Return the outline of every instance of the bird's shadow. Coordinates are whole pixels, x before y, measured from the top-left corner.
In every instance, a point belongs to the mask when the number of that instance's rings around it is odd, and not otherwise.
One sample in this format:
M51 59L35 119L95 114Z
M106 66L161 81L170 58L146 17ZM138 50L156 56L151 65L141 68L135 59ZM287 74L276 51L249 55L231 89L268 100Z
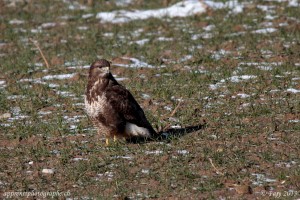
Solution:
M163 141L164 142L169 142L175 139L177 139L183 136L188 134L205 128L206 124L199 124L201 125L190 126L183 128L171 128L164 131L157 132L159 133L153 137L149 138L139 137L133 137L125 140L129 143L138 143L138 144L156 141L157 142Z

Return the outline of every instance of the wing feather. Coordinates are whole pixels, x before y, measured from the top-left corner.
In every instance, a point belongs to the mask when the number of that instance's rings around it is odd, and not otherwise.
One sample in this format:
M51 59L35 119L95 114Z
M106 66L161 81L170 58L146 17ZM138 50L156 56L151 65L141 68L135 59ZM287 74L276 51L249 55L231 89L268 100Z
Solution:
M117 84L116 84L109 87L107 88L106 93L107 100L108 100L112 107L114 109L127 121L141 127L147 128L151 133L151 134L156 133L147 119L142 109L132 95L124 86Z

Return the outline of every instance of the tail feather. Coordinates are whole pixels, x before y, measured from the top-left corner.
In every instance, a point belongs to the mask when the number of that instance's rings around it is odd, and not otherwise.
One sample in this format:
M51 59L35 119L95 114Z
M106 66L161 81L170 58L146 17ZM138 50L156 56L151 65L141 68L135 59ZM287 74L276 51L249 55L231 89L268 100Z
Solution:
M126 135L131 136L147 137L151 137L153 133L152 134L152 130L150 130L147 128L141 127L136 125L132 123L127 122L125 127L125 131Z

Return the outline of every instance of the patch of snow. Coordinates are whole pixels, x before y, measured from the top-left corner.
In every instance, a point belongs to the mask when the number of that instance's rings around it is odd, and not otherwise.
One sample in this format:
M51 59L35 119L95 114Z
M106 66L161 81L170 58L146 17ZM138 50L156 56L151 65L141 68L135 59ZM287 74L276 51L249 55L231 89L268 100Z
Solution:
M274 68L271 66L257 66L257 68L261 70L268 71L272 70Z
M76 28L79 30L88 30L90 28L86 26L80 26Z
M53 22L47 22L49 23L44 23L39 27L44 28L51 28L56 26L57 24Z
M105 172L103 175L103 173L99 174L96 175L100 177L101 177L105 176L111 178L115 175L114 174L113 172L107 172L109 171Z
M273 12L273 9L277 7L273 5L257 5L256 7L259 9L263 10L261 11L269 12Z
M296 93L300 93L300 90L292 88L290 88L286 90L288 91L286 92Z
M277 24L281 27L290 25L286 22L282 22L284 23L281 23Z
M12 125L13 124L4 123L0 123L0 126L5 127L11 127Z
M95 15L91 13L88 14L86 14L82 15L82 18L85 19L91 18Z
M211 30L215 29L216 26L214 25L209 25L202 28L206 31L213 31Z
M83 115L78 115L76 116L63 116L64 119L70 123L71 121L71 123L75 123L80 122L80 119L86 117Z
M149 174L149 171L151 170L147 169L143 169L140 171L144 174Z
M244 103L240 106L243 107L247 107L251 105L250 103Z
M52 112L50 111L39 111L38 114L41 115L45 115L52 114Z
M214 52L214 55L213 53L212 58L216 59L217 60L218 60L231 53L232 52L228 51L222 49L216 52Z
M130 156L114 156L111 158L120 159L118 158L130 160L134 159Z
M61 16L58 18L65 20L69 20L75 18L73 16L67 15L63 15L65 16Z
M277 18L277 16L273 16L269 14L268 13L265 17L266 20L275 20L273 19ZM272 23L271 22L271 24L272 24Z
M255 66L264 65L269 66L267 65L279 66L283 64L282 62L241 62L237 65L241 66L240 65Z
M232 82L236 82L236 83L241 81L242 80L247 80L256 78L258 76L252 75L243 75L239 76L233 76L226 79L229 80ZM223 80L219 81L221 82L225 82L224 78Z
M48 75L41 78L44 80L51 80L56 79L60 80L73 78L77 73L73 73L71 74L66 74L52 75Z
M264 1L271 2L276 2L280 3L290 1L288 0L266 0Z
M25 23L25 21L24 20L12 19L14 20L10 20L9 23L9 24L18 25Z
M182 98L176 98L175 96L171 96L171 99L177 101L181 102L185 100Z
M192 40L197 40L201 38L206 39L210 39L214 36L213 35L212 33L208 33L204 32L206 33L196 34L191 37Z
M221 87L222 87L222 83L218 83L214 84L210 84L209 87L211 90L215 90Z
M77 157L75 158L73 158L72 161L87 161L88 159L87 158Z
M128 80L128 78L124 77L116 77L114 78L118 81L121 81Z
M23 99L27 97L24 95L11 95L6 98L10 100Z
M243 75L239 76L234 76L224 79L220 80L219 82L214 84L210 84L209 87L211 90L215 90L221 87L226 87L223 85L226 81L230 81L236 83L241 82L243 80L247 80L256 78L258 76L252 75ZM235 98L235 96L232 97Z
M204 3L209 7L213 9L230 9L231 11L231 13L237 14L243 12L244 6L243 4L239 3L239 1L237 0L233 0L225 1L225 3L221 2L217 2L210 0L204 0Z
M140 29L137 29L131 32L131 35L134 37L139 37L141 34L142 32L143 34L144 30L143 28L138 28ZM148 32L147 35L149 34Z
M34 63L34 66L39 67L43 67L44 65L45 64L38 62L40 63Z
M114 33L103 33L103 36L108 37L113 37L114 35Z
M183 127L179 125L178 125L173 125L169 127L171 128L178 129Z
M171 117L170 117L167 119L171 122L177 122L177 123L181 121L177 118Z
M164 106L164 109L170 111L172 111L172 107L170 106Z
M145 74L141 74L138 76L142 79L146 79L147 78Z
M184 57L178 60L178 62L184 62L193 58L193 56L191 55L185 55Z
M90 68L90 65L84 65L82 66L72 66L66 67L69 69L86 69Z
M146 94L142 94L142 97L145 99L149 99L150 97L150 95Z
M288 168L293 167L291 166L297 164L297 162L296 161L292 161L290 162L280 162L274 165L277 167L284 167Z
M291 7L299 7L300 5L298 1L299 0L289 0L289 2L288 6Z
M69 129L72 130L76 130L78 126L74 125L70 125Z
M163 153L163 151L159 150L155 150L157 151L145 151L145 154L148 155L153 154L158 155Z
M271 93L281 92L280 91L279 89L274 89L269 91Z
M56 170L52 169L42 169L42 173L47 174L54 174L54 171Z
M275 28L265 28L263 29L259 29L251 32L254 33L265 34L272 33L278 30Z
M56 149L53 150L49 152L56 155L60 155L60 151Z
M121 67L136 68L153 68L154 66L148 64L139 60L139 59L128 57L122 57L122 59L129 60L132 62L129 64L114 63L113 65Z
M180 154L184 155L189 154L189 151L185 150L177 150L177 153Z
M19 115L21 111L21 108L19 107L13 107L12 106L11 111L13 114L14 115Z
M73 97L76 95L68 91L61 91L57 90L56 92L57 94L62 96L65 97Z
M239 96L241 98L249 98L250 96L250 95L242 93L240 93L236 95Z
M42 30L40 29L31 29L31 31L30 29L31 33L42 33Z
M272 56L273 52L269 50L261 50L261 54L264 56L262 57L269 58Z
M6 81L4 80L0 80L0 89L4 89L6 86Z
M121 7L122 6L127 6L132 3L132 0L116 0L115 3L116 5Z
M141 46L142 46L146 43L150 41L150 39L146 39L148 38L144 39L143 39L135 41L130 42L130 44L135 43Z
M159 37L156 39L159 41L173 41L174 39L173 38Z
M82 103L75 103L72 105L77 106L82 106L82 107L86 104Z
M71 10L87 10L88 8L87 6L83 5L82 6L79 2L71 0L63 0L64 3L68 4L68 9Z
M273 23L271 22L262 22L260 25L263 27L272 27L273 25Z
M206 6L201 2L197 0L189 0L187 1L182 1L175 4L169 7L160 9L146 10L139 10L129 11L123 10L108 12L101 12L97 14L96 18L101 20L101 22L118 23L124 23L135 20L143 20L151 18L158 18L171 17L169 18L178 17L185 17L194 15L205 12L206 10Z
M47 85L51 88L56 88L60 86L60 85L52 83L50 83Z
M194 70L190 70L190 72L197 74L205 74L209 73L209 71L201 69L198 69ZM188 68L190 68L189 66ZM185 65L185 67L186 67L186 66Z
M275 179L271 179L266 177L265 175L256 173L252 173L251 175L256 177L256 181L251 182L254 184L252 185L261 185L265 183L272 183L278 181Z

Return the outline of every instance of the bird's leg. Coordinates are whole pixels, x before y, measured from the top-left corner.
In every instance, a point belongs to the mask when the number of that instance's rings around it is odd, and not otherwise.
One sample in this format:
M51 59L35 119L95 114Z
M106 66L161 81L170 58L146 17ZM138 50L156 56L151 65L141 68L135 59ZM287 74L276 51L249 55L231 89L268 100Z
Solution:
M106 145L107 147L109 144L109 138L107 136L105 141Z
M113 140L115 143L117 139L116 135L114 135Z

